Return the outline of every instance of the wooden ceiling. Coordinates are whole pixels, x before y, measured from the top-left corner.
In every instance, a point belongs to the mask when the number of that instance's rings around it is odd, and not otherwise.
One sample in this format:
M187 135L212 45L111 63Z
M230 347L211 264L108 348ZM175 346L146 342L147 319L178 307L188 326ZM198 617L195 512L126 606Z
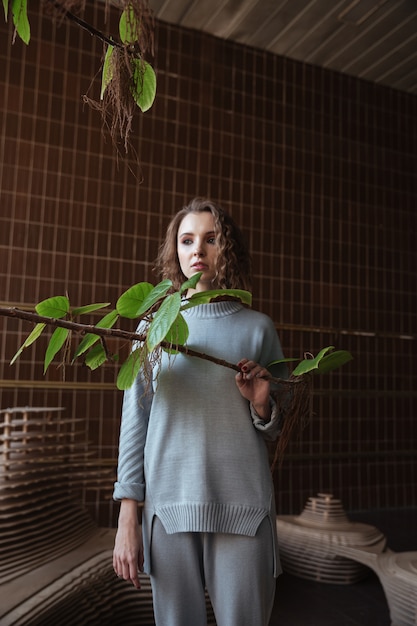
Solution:
M218 37L251 46L311 64L334 70L417 95L417 0L150 0L150 5L159 20L208 33Z

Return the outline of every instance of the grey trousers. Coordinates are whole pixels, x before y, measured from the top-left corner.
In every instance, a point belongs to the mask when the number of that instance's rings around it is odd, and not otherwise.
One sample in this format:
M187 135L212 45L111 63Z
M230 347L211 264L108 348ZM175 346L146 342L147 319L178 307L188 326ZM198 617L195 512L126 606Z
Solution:
M155 517L152 536L151 559L151 576L156 626L207 626L205 588L207 588L216 618L217 626L268 626L274 600L276 580L273 575L273 545L269 519L262 522L255 537L215 533L180 533L168 535L159 519Z

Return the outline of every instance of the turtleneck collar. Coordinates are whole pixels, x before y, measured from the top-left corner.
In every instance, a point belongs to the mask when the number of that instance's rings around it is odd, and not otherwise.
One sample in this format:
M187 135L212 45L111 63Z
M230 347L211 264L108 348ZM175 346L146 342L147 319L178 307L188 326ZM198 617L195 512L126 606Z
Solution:
M203 319L221 318L239 312L243 307L242 303L235 301L222 301L218 302L213 302L205 304L201 304L186 310L182 313L187 317L191 317Z

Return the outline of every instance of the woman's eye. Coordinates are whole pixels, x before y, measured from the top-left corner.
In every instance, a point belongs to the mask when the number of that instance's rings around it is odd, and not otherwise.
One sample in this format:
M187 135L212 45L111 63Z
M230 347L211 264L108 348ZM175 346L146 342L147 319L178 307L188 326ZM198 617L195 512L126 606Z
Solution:
M192 244L192 240L190 239L184 239L183 241L182 239L182 244L187 245L188 245Z
M208 239L208 243L213 244L217 243L216 242L216 238L215 237L211 237Z

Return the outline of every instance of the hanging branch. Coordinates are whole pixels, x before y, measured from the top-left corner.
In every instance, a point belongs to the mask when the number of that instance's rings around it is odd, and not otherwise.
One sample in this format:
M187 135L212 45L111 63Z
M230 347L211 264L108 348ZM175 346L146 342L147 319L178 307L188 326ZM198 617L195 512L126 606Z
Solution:
M53 19L62 20L66 19L79 26L104 43L105 52L102 64L102 72L100 98L96 100L85 94L82 99L90 106L99 111L104 126L108 129L114 145L119 153L118 142L122 139L126 154L129 150L133 119L138 107L144 114L153 104L156 93L156 76L153 68L146 59L147 55L153 58L154 19L147 0L122 0L117 4L121 11L117 37L108 36L75 14L72 9L84 10L85 0L43 0L42 4L45 10ZM13 42L18 35L28 46L31 36L30 26L27 13L27 0L3 0L5 20L11 15L15 29ZM110 0L105 0L106 10L110 4Z

